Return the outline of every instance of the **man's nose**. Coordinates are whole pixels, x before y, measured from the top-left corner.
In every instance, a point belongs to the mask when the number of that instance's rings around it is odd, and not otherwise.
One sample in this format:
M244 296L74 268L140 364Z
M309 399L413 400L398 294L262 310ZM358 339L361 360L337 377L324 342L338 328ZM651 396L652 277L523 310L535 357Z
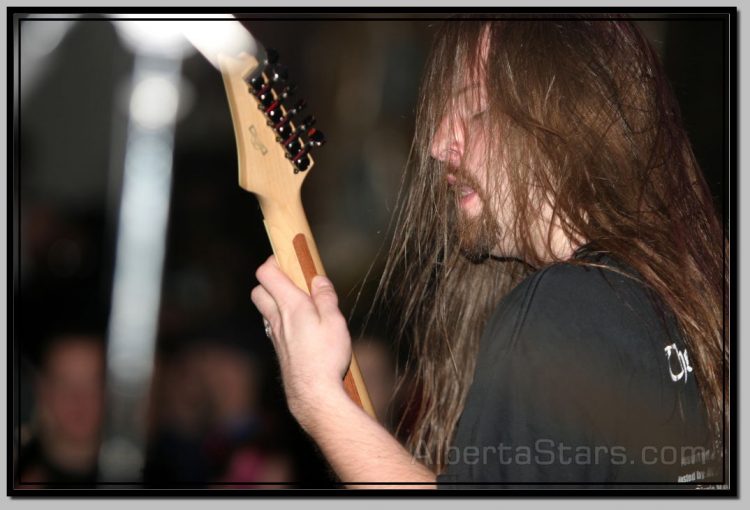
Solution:
M433 137L431 145L431 156L435 159L453 166L460 166L460 162L463 155L464 143L464 134L458 123L455 119L451 119L451 115L446 115L442 119Z

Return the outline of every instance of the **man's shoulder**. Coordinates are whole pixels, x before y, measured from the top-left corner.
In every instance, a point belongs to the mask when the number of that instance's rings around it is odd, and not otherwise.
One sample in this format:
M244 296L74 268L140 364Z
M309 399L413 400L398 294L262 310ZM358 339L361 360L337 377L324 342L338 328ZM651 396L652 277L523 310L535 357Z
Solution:
M597 431L616 431L620 425L609 422L626 419L620 412L654 416L666 422L677 398L677 387L671 384L668 359L664 351L671 334L668 323L659 318L660 311L646 288L628 268L613 261L602 259L590 264L567 263L555 264L536 272L519 285L515 304L502 322L493 320L483 344L483 359L479 359L476 379L487 388L513 387L525 395L520 406L524 413L538 413L537 424L557 421L574 427L581 420L589 420ZM611 409L602 415L602 409Z
M554 301L559 306L565 306L579 310L581 305L595 305L604 299L607 304L614 302L625 304L623 297L648 299L646 287L635 271L611 257L601 257L594 259L578 260L553 264L537 272L534 283L534 302L539 305Z
M545 359L552 353L565 358L582 358L605 364L626 362L629 366L648 364L650 369L671 334L668 316L634 271L610 258L553 264L532 274L517 286L498 307L488 325L486 341L494 345L493 351L530 355L543 351Z
M520 315L524 324L532 318L541 323L552 322L558 325L573 321L584 322L602 322L606 325L612 325L612 319L632 319L633 314L640 319L646 320L661 312L657 307L657 301L634 271L609 256L590 260L555 263L533 273L516 286L499 304L495 314L505 311ZM623 321L615 320L617 324Z

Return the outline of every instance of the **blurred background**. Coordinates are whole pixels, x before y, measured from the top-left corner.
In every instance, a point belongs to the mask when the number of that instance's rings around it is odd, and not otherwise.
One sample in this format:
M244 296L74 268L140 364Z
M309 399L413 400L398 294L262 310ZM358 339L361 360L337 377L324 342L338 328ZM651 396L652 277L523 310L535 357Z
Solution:
M21 485L30 487L93 486L106 482L153 487L332 487L336 479L316 449L296 425L285 408L274 354L250 297L256 267L271 254L256 199L238 186L235 139L221 75L200 55L183 49L168 55L145 52L107 17L91 15L45 19L25 15L17 26L16 113L20 128L15 172L14 331L15 376L14 456ZM335 284L356 341L355 349L380 419L390 428L399 412L398 402L389 407L398 355L389 338L389 319L376 313L365 330L363 325L382 266L382 248L388 244L388 226L409 152L421 70L439 20L424 15L325 15L286 15L237 14L262 45L276 49L329 143L315 153L316 165L303 188L303 200L326 270ZM721 212L728 171L725 142L728 71L725 21L651 16L639 22L664 59L698 157ZM159 84L144 101L138 79L148 74ZM157 161L149 176L137 173Z

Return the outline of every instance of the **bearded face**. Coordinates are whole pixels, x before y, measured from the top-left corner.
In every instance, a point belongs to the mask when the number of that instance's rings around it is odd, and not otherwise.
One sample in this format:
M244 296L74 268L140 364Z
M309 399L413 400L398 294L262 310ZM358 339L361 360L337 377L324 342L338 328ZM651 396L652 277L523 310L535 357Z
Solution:
M484 188L470 173L454 168L449 168L446 174L451 211L450 216L455 226L454 230L457 243L462 254L472 261L479 262L498 252L498 242L501 233L496 214L491 213L491 200Z

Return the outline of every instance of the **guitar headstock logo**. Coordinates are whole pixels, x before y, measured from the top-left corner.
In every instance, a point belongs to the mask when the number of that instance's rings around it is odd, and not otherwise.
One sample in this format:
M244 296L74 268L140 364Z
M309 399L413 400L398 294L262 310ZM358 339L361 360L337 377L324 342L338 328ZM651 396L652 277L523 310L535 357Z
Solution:
M252 147L260 152L264 157L268 152L268 148L263 144L258 135L257 129L254 124L249 127L249 131L251 136L251 143Z
M296 85L288 81L288 73L286 67L278 63L278 53L269 47L266 51L266 58L258 70L245 79L249 85L249 91L256 99L258 108L263 112L268 126L273 129L276 140L283 148L285 156L292 161L295 173L307 171L313 164L311 150L325 144L325 137L322 132L312 127L316 120L311 114L299 121L298 116L307 104L301 98L291 107L285 103L295 93ZM251 136L262 146L257 136L257 131L253 132L254 126L251 126ZM253 141L253 146L265 154Z

